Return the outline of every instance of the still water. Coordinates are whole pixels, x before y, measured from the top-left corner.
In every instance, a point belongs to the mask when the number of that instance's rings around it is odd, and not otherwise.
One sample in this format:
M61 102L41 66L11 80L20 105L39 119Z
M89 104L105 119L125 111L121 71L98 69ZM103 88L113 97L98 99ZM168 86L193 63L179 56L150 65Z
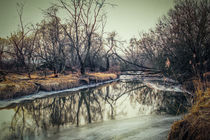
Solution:
M121 81L119 82L114 82L96 87L92 88L84 89L78 91L70 92L70 91L52 95L32 100L26 100L16 103L14 103L0 109L0 139L4 140L11 139L23 139L30 140L37 139L42 140L46 139L53 140L65 140L69 139L76 140L115 139L159 140L166 140L171 124L182 117L178 114L185 112L188 106L187 99L182 92L162 91L157 91L140 82L125 82Z

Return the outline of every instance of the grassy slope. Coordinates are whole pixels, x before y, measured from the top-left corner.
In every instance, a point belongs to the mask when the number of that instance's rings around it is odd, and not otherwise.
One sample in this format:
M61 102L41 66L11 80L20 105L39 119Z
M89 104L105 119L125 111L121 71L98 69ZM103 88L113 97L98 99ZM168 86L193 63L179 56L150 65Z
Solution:
M172 125L171 130L168 137L168 140L209 140L210 136L210 91L209 84L207 84L208 89L207 87L205 90L201 90L201 88L198 89L195 93L196 93L196 97L195 102L188 114L181 120L176 122Z
M8 74L5 81L0 82L0 99L6 99L35 93L39 91L39 90L48 91L52 91L66 89L80 86L84 84L94 83L99 82L105 81L118 78L116 74L106 73L87 73L87 74L83 76L78 74L58 75L60 76L56 78L52 75L50 75L45 78L44 76L40 76L36 74L31 75L31 79L28 79L27 75L25 74Z

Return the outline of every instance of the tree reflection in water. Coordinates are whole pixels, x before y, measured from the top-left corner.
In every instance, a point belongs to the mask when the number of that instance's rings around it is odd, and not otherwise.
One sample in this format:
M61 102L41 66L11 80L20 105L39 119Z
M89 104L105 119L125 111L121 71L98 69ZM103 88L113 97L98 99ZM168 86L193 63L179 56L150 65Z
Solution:
M61 95L54 96L48 97L41 99L37 99L31 102L26 102L11 106L10 108L14 108L15 112L11 121L11 125L7 135L6 134L6 139L34 139L38 136L41 137L45 137L49 136L53 132L59 132L61 127L66 128L83 125L89 123L99 122L112 119L127 118L133 114L132 118L133 117L138 116L144 114L144 110L148 111L149 106L151 113L156 113L162 111L168 113L173 113L178 110L183 111L185 106L184 103L186 100L184 96L176 96L182 94L176 94L171 97L168 93L164 92L160 93L153 90L145 86L141 83L129 82L114 82L114 83L105 85L96 88L92 88L80 91L73 93L65 93ZM180 104L183 104L183 107L180 107Z

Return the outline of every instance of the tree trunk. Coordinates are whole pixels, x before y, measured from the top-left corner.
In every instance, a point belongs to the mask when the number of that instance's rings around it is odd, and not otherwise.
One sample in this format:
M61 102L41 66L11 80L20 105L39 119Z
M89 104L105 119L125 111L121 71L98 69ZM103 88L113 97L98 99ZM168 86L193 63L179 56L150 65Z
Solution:
M87 101L85 95L84 94L86 93L82 93L84 97L84 101L86 105L88 116L88 123L91 123L91 119L90 106Z
M110 66L109 57L106 57L106 71L109 71Z
M84 64L81 64L81 66L80 71L82 75L85 75L85 68Z
M53 72L54 70L54 77L57 78L58 77L57 70L54 66Z
M28 78L31 79L31 73L32 72L28 71Z
M3 68L2 63L2 54L4 53L0 53L0 68Z

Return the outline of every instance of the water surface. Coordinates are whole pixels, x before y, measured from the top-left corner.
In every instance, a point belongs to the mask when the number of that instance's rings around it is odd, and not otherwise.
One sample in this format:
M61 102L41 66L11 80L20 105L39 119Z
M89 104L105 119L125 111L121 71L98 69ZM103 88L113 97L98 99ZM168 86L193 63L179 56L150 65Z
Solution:
M166 139L172 122L180 118L179 114L186 111L187 100L183 94L184 93L168 91L159 91L155 90L141 82L124 82L114 82L110 84L107 84L93 88L84 89L79 91L68 91L61 93L32 100L24 100L20 102L11 104L7 107L3 107L0 111L0 139L52 139L62 139L60 140L70 139L74 140L81 139L140 139L144 140L155 139Z

